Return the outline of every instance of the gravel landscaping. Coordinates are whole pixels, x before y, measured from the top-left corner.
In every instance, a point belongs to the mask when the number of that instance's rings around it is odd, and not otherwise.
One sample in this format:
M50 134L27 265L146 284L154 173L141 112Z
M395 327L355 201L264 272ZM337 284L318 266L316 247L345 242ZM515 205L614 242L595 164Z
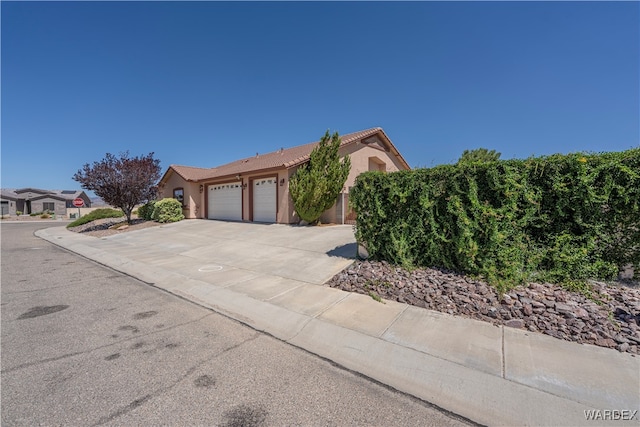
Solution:
M455 315L467 317L492 323L546 334L560 339L610 348L636 355L640 353L640 288L637 281L607 283L593 282L594 300L590 299L579 293L571 292L556 285L534 283L516 288L501 297L494 288L480 281L452 272L435 269L419 269L408 271L385 262L359 260L326 283L331 287L372 296L376 300L382 298Z
M124 217L118 218L106 218L97 220L75 227L70 227L69 231L76 232L95 237L104 237L129 231L133 231L150 227L162 225L161 223L139 219L132 219L132 224L127 224Z

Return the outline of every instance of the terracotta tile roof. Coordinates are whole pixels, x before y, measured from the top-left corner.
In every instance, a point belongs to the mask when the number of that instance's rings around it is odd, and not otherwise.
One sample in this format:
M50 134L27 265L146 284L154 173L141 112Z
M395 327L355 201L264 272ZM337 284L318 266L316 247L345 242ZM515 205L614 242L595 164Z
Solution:
M258 170L277 168L285 168L290 163L296 159L309 155L313 149L318 143L316 142L286 149L282 149L274 152L263 154L258 154L254 156L242 159L216 167L216 171L215 176L221 176L241 174Z
M171 165L170 168L171 169L180 176L187 181L196 181L209 178L215 175L215 168L205 168L193 167L178 165Z
M263 154L259 154L232 162L213 168L199 168L175 165L171 165L170 169L172 169L184 179L188 181L198 181L236 175L255 171L279 168L290 168L304 163L309 160L311 152L319 143L319 141ZM406 163L400 154L380 127L377 127L349 134L341 135L341 147L350 144L376 134L381 133L388 142L392 149L392 152L399 157L402 162ZM163 181L167 174L160 180Z
M377 127L358 132L347 134L341 136L341 147L375 134L382 130L381 128ZM309 160L311 152L315 146L319 144L319 141L301 147L309 146L310 147L306 153L284 164L284 166L288 168L305 162Z
M303 163L309 160L311 152L319 143L318 141L286 149L282 149L272 152L242 159L216 167L214 173L209 178L220 177L230 175L234 175L251 172L258 170L277 168L290 168ZM374 128L341 136L341 146L343 146L369 136L376 134L382 128Z

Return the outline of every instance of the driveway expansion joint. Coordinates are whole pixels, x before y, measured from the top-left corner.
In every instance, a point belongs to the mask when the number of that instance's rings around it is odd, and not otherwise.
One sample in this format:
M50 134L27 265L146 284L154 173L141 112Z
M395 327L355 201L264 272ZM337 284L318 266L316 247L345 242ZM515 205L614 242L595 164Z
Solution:
M409 305L405 303L403 308L394 318L384 330L379 334L378 338L382 338L387 332L397 321L407 310L409 307Z

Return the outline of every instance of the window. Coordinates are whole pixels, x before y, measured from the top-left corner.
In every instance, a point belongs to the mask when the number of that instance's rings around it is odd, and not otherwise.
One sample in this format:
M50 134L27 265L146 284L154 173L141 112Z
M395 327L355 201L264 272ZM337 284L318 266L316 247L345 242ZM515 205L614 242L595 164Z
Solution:
M179 201L183 206L184 204L184 192L183 188L177 188L173 190L173 198L174 198Z
M51 212L55 211L55 203L53 202L43 202L43 211L51 211Z
M369 157L369 171L377 171L386 172L386 165L382 160L377 157Z

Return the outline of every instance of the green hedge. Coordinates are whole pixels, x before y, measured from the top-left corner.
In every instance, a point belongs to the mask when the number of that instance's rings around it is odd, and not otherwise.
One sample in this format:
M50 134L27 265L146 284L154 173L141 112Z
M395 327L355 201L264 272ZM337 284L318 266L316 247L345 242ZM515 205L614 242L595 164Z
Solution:
M123 211L109 208L102 208L100 209L96 209L68 224L66 228L74 227L85 224L91 222L95 220L107 218L119 218L124 216Z
M368 172L359 176L350 195L350 201L357 214L356 236L374 259L383 259L409 267L420 266L441 267L483 277L503 291L529 280L546 281L580 286L588 278L611 279L624 264L640 265L640 148L614 153L557 155L517 160L468 163L390 173Z

